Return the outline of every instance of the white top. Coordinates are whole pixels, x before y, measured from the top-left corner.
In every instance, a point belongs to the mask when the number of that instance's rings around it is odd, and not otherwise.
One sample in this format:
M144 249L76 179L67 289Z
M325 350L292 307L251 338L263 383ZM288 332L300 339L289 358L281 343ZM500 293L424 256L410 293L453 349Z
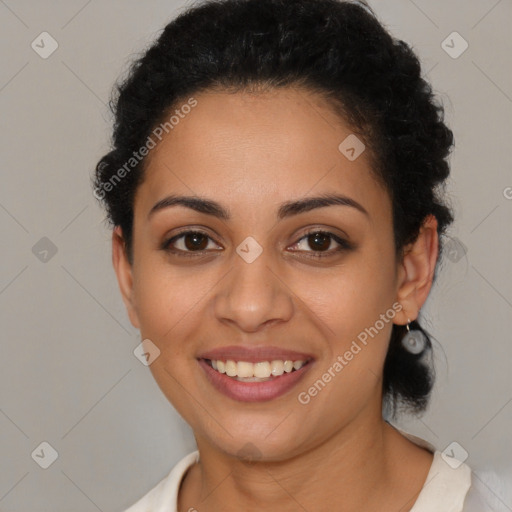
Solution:
M422 489L415 503L410 512L496 512L489 504L490 493L479 480L471 478L472 470L464 463L460 463L455 459L450 459L448 464L444 459L442 453L426 441L402 430L398 429L402 434L414 443L427 449L434 454L433 461ZM187 470L199 460L199 451L194 451L181 459L168 474L153 488L133 505L123 512L178 512L178 491L182 480Z

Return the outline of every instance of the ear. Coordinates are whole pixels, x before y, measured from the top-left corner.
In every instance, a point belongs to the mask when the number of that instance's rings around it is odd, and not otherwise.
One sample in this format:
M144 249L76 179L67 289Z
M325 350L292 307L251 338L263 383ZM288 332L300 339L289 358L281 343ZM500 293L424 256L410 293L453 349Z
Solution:
M394 323L401 325L407 324L408 320L415 320L418 316L420 310L427 298L432 285L438 254L438 247L439 243L437 229L437 219L432 214L425 218L416 241L405 247L403 260L399 263L397 300L404 308L396 314Z
M113 231L112 236L112 261L116 274L123 301L132 324L136 328L140 328L138 317L136 310L134 296L133 283L132 266L128 260L125 243L120 226L116 226Z

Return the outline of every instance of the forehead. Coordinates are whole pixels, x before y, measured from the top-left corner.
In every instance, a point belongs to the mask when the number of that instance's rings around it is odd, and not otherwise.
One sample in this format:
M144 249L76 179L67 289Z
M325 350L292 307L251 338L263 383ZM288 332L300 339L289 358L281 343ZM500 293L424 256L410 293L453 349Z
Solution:
M282 89L260 93L245 93L207 92L195 95L196 106L175 118L175 124L150 153L147 158L145 178L136 197L136 209L149 210L155 202L171 193L214 197L217 201L237 207L246 208L252 203L256 208L265 202L280 203L291 199L328 192L340 192L367 203L373 203L377 210L388 207L388 197L371 172L369 156L365 150L354 160L354 151L359 152L363 146L351 129L322 98L313 93L296 89Z

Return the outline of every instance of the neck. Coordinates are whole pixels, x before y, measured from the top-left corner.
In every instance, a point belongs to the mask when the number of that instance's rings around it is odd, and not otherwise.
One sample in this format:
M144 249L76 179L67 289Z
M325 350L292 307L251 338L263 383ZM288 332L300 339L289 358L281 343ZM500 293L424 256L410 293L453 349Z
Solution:
M412 444L384 421L379 411L378 415L363 420L359 418L353 421L321 444L294 457L279 461L263 461L245 462L219 451L201 438L196 438L200 455L200 463L189 471L180 491L180 510L197 510L201 512L227 512L243 510L249 512L262 510L286 512L300 510L314 511L329 505L331 509L346 512L354 512L362 510L391 510L399 503L398 510L407 511L403 497L409 497L411 507L426 477L432 458L422 449ZM410 477L403 478L403 462L410 460L412 454L417 461L421 451L422 466L411 466ZM392 489L394 498L389 494Z

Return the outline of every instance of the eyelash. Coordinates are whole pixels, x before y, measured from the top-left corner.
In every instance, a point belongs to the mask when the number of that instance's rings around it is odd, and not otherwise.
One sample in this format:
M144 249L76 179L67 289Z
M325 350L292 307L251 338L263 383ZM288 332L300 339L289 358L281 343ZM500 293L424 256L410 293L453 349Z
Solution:
M329 257L342 252L351 250L355 247L351 243L328 231L320 229L314 229L304 234L299 240L292 245L296 245L308 237L315 234L319 234L327 236L339 244L339 247L326 251L297 251L300 252L312 253L306 258L319 259ZM186 251L179 249L171 249L170 245L186 235L196 234L202 235L208 239L213 240L208 234L200 230L188 230L180 233L165 241L162 246L163 250L179 257L198 257L209 251L205 249L198 251Z

